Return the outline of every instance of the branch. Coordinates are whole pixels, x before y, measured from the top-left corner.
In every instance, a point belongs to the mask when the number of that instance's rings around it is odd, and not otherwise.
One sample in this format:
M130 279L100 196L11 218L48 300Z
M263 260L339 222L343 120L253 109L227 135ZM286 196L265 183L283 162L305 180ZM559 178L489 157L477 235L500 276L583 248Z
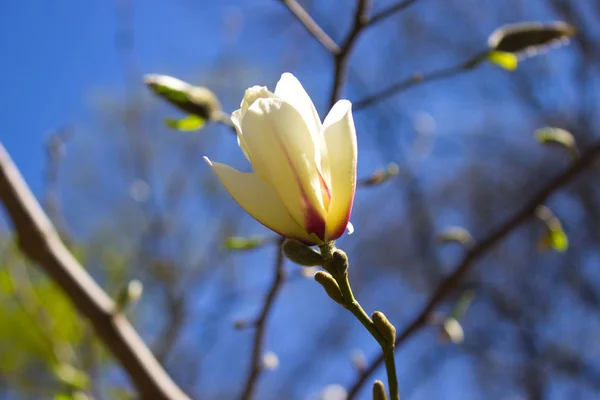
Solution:
M396 349L400 346L421 328L426 325L433 311L461 280L473 265L475 261L495 246L522 224L533 216L537 207L545 202L552 194L575 178L578 174L591 165L594 160L600 156L600 141L597 141L577 160L568 168L549 183L540 191L518 212L476 244L467 252L452 274L442 281L427 303L418 315L396 338ZM360 375L349 391L348 400L353 399L366 381L384 361L381 355L371 363Z
M332 107L340 97L344 86L345 85L349 58L351 51L359 35L369 22L369 18L368 15L371 3L371 0L359 0L356 9L352 26L338 53L335 54L334 67L334 73L333 84L330 96L330 106Z
M340 49L333 39L318 25L296 0L280 0L289 10L302 24L306 29L329 53L334 54L339 53Z
M277 252L275 270L275 276L268 292L266 296L258 319L254 322L256 330L254 340L250 365L250 370L241 397L244 400L249 400L253 398L255 388L259 378L262 367L262 360L264 339L267 319L273 307L276 297L284 282L284 258L281 246L284 238L280 238L277 244Z
M388 7L380 12L373 15L369 21L368 26L372 26L378 23L387 18L392 16L408 7L418 0L403 0L396 4Z
M189 399L161 367L132 326L123 315L114 313L114 303L72 255L61 241L57 232L42 209L2 145L0 143L0 199L3 203L16 231L21 249L26 256L36 263L57 283L82 315L88 318L98 336L124 368L138 391L141 399L172 400L185 400Z
M416 73L410 77L394 84L374 94L357 101L353 102L353 110L357 111L373 105L393 95L404 91L420 84L454 76L473 69L483 61L484 57L484 53L479 53L467 61L454 66L443 68L426 74Z

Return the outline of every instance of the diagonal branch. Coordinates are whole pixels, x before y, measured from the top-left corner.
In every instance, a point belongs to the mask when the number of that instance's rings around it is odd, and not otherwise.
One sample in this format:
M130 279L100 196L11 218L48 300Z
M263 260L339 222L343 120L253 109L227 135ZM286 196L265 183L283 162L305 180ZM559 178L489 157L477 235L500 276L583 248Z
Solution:
M284 258L281 246L283 242L283 237L277 241L277 253L275 265L275 275L272 283L263 303L262 309L258 318L254 323L256 329L255 333L250 366L250 370L241 396L242 400L249 400L253 398L255 389L262 369L261 359L262 359L267 319L273 307L276 298L285 280L284 269Z
M138 391L141 399L172 400L185 400L189 399L164 371L127 319L121 313L115 313L115 304L72 255L61 241L57 232L42 209L2 145L0 143L0 197L13 224L23 253L42 268L61 288L73 303L79 312L89 320L98 336L124 368Z
M478 66L485 58L487 51L478 54L468 60L457 65L443 68L427 73L415 73L410 77L394 84L376 93L354 102L353 103L353 109L356 111L369 107L387 98L411 88L424 83L442 79L458 75L471 70Z
M370 19L368 26L372 26L388 18L405 9L417 1L418 0L403 0L373 15Z
M329 53L334 54L339 53L340 49L333 39L322 29L304 9L296 0L280 0L289 10L302 24L306 29Z
M522 224L534 216L536 208L545 202L555 192L567 184L600 157L600 141L597 141L563 172L551 181L540 191L518 212L476 244L467 252L452 274L442 281L427 303L418 315L396 338L396 349L420 329L426 325L433 311L469 271L475 262L489 251ZM362 372L349 390L348 400L353 399L366 381L385 360L381 356L376 359Z

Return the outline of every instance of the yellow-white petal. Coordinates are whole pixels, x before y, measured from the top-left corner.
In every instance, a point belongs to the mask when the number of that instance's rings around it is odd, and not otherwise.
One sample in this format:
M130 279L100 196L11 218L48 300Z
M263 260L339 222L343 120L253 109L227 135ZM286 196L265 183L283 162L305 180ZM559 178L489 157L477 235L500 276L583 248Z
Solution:
M317 144L318 148L317 162L325 179L329 184L329 167L327 157L327 152L325 142L322 136L322 125L317 111L311 99L297 78L292 73L283 73L277 85L274 94L294 107L300 114L305 121L313 137L313 141Z
M321 180L316 160L318 153L312 136L304 120L298 111L288 103L278 98L262 98L255 101L249 108L242 121L242 130L254 171L269 182L277 192L289 212L297 223L309 230L308 232L323 236L325 211L324 205Z
M340 100L333 107L327 116L323 124L323 129L330 165L331 183L330 187L331 197L326 223L326 240L333 240L341 236L346 228L352 208L356 183L357 147L356 135L350 102L346 100Z
M259 222L268 228L282 235L311 243L315 241L310 236L291 216L279 198L274 188L256 174L252 173L242 173L222 163L212 163L206 156L205 159L211 167L227 191L244 210Z
M240 109L234 111L231 116L231 120L236 130L238 145L248 161L251 162L247 146L243 137L243 133L241 129L241 121L250 106L259 98L271 98L276 96L264 86L259 86L255 85L247 89L244 94L244 97L240 105Z
M243 137L241 129L241 118L243 113L241 108L233 112L231 116L232 125L233 124L237 134L237 143L246 159L251 162L248 151L247 146Z
M263 86L252 86L245 91L243 100L240 105L240 109L242 110L242 117L250 106L259 98L267 98L274 97L274 94L265 87Z
M294 107L306 122L309 129L314 132L321 132L321 122L315 107L311 99L297 78L290 73L283 73L276 86L274 94Z

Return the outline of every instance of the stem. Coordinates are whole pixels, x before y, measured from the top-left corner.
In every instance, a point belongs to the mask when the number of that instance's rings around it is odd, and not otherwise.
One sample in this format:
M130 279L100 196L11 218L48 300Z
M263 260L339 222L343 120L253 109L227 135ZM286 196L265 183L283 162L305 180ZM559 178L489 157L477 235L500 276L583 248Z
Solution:
M320 246L321 253L325 261L324 269L329 272L339 285L342 296L344 300L344 307L350 311L375 339L381 347L385 363L390 395L390 400L399 400L399 395L394 350L394 342L388 342L380 332L372 320L354 297L349 281L347 264L342 268L338 265L334 265L333 256L335 249L333 241Z
M345 304L345 308L349 310L361 323L366 328L382 347L387 347L387 343L381 334L377 329L371 319L354 297L350 286L347 273L345 273L340 276L332 275L339 285Z
M388 346L384 348L382 346L382 350L385 360L385 364L388 381L390 396L390 400L400 400L395 361L395 356L394 347Z

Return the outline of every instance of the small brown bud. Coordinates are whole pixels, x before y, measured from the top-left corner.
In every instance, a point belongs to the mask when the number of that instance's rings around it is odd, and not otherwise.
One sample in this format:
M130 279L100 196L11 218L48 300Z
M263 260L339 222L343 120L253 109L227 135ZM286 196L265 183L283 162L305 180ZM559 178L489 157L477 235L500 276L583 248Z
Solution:
M334 269L337 273L342 273L340 274L346 273L349 264L348 261L347 255L342 250L338 249L336 249L333 253L331 263Z
M490 35L488 42L489 47L496 51L518 54L543 48L561 41L565 41L576 34L576 29L572 26L560 21L548 23L530 22L511 24L499 28Z
M330 274L324 271L318 271L314 277L315 281L322 285L330 298L339 304L344 305L343 297L338 284Z
M373 385L373 389L372 392L373 396L373 400L387 400L386 392L385 391L385 387L382 381L378 380L376 380Z
M315 250L296 240L292 239L285 239L282 247L283 251L287 258L296 263L303 266L317 266L322 265L324 261L320 253Z
M372 314L372 319L374 324L377 329L381 334L386 341L388 347L393 347L395 342L396 334L396 328L393 326L382 312L377 311Z

